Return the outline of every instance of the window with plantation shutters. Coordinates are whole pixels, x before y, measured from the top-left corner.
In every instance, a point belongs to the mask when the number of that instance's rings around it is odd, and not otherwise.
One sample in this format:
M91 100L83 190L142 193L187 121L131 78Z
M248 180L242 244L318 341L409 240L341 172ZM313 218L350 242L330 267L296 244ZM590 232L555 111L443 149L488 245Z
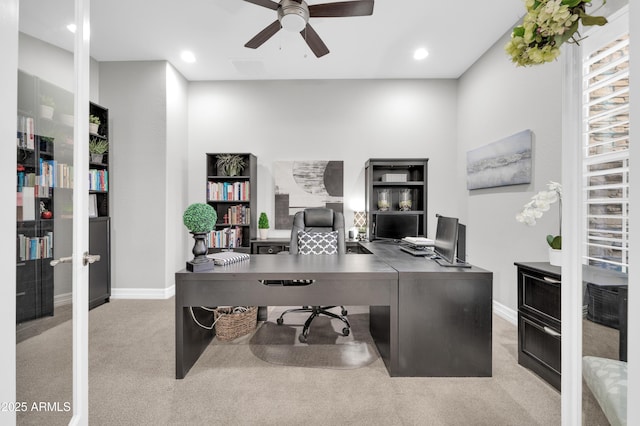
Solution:
M585 237L583 254L588 264L626 272L628 265L629 193L629 38L628 32L621 34L601 34L583 41L583 154L583 188Z

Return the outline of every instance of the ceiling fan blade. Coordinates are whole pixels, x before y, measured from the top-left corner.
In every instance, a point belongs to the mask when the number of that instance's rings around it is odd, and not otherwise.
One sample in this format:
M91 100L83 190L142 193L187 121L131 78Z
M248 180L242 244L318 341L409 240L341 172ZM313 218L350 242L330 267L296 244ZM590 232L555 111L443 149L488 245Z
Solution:
M365 16L372 15L374 6L374 0L362 0L360 1L350 1L330 3L318 4L309 6L310 17L337 17L360 16Z
M280 20L276 20L260 32L249 41L245 45L245 47L254 49L259 47L274 35L281 29L281 25L279 21Z
M274 10L277 10L279 6L279 3L274 2L270 0L245 0L245 1Z
M319 58L329 53L329 50L319 36L311 26L308 23L305 28L300 33L315 55Z

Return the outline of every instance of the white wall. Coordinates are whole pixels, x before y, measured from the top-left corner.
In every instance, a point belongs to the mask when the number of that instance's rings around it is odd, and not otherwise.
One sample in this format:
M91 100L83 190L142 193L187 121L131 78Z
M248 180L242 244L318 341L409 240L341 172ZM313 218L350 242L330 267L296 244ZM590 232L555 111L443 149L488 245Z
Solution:
M345 220L348 228L353 222L353 210L364 208L364 167L366 159L382 157L401 158L429 157L429 203L428 216L430 235L435 231L435 213L457 214L459 207L454 197L456 179L455 168L450 166L456 162L456 82L452 80L299 80L293 81L194 82L189 84L189 127L188 182L189 203L204 202L206 195L206 170L205 153L226 152L251 152L258 158L258 212L265 211L273 223L274 211L274 186L272 168L274 161L319 159L344 161L344 188ZM272 231L271 237L288 237L289 231Z
M18 0L0 0L0 40L2 40L2 61L0 61L0 78L3 94L0 98L0 140L7 142L0 144L0 200L15 200L15 148L11 141L15 140L16 134L17 100L18 34ZM16 401L16 324L16 293L15 240L7 236L15 235L16 210L12 208L5 208L0 223L0 235L4 236L0 241L0 267L3 272L3 283L0 287L0 340L2 347L0 354L0 384L0 402L9 403ZM16 413L12 410L0 410L0 424L11 426L16 424Z
M461 201L461 219L467 223L467 247L470 262L493 272L494 300L512 310L517 310L517 289L515 261L548 261L546 235L558 233L559 211L557 203L532 228L516 221L515 216L535 193L545 188L550 180L561 181L561 141L562 105L561 69L559 61L538 67L516 68L502 49L509 39L507 33L459 79L458 100L458 150L457 154L458 176L455 198ZM525 129L531 129L533 133L533 176L530 184L467 191L466 186L466 152L493 142Z
M167 114L167 146L165 183L166 189L166 201L164 209L166 216L166 241L168 242L165 246L165 288L173 288L175 281L175 272L185 267L185 259L183 255L188 246L186 241L191 240L185 230L182 220L182 215L188 202L187 185L187 168L188 138L187 126L188 112L188 101L187 96L188 84L186 80L174 67L167 63L166 68Z
M19 69L56 85L70 92L74 91L74 84L73 53L55 46L46 42L23 33L19 33ZM90 100L99 104L99 92L98 88L99 74L98 62L91 58L90 65Z
M112 217L112 293L114 297L128 295L121 289L152 289L147 296L164 296L166 254L165 249L167 245L166 222L169 215L165 210L167 205L166 183L167 175L167 126L166 63L162 61L134 61L130 62L100 62L100 91L102 104L109 108L110 120L110 213ZM130 295L136 297L139 293Z

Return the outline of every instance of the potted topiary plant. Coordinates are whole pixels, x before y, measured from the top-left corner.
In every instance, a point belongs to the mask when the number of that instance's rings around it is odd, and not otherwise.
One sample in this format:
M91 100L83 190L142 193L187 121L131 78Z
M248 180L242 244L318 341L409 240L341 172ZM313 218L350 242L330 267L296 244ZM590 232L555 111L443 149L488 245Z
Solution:
M206 238L207 234L214 229L217 219L217 211L211 206L204 203L195 203L188 206L183 215L183 223L192 234L195 242L192 252L194 255L194 259L186 263L187 270L194 272L198 272L207 271L213 269L214 263L206 256L208 251L206 243Z
M223 176L235 176L240 174L244 170L245 164L243 157L239 155L235 154L221 154L217 156L216 165L218 169L218 173Z
M91 114L89 118L89 133L98 135L99 127L101 123L101 122L100 118L96 116Z
M108 141L103 139L91 138L89 144L89 153L90 151L91 162L96 163L102 163L104 154L108 151Z
M268 218L265 212L262 212L259 217L258 225L259 233L259 237L261 240L265 240L268 238L268 234L269 224Z

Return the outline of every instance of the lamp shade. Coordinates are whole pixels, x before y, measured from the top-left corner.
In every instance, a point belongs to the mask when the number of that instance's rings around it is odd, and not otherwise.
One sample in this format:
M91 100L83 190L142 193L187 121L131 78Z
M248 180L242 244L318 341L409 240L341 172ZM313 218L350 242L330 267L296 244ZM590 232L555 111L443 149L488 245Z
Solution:
M361 211L356 211L358 212L354 212L354 226L361 228L366 227L367 220L366 219L366 213Z

